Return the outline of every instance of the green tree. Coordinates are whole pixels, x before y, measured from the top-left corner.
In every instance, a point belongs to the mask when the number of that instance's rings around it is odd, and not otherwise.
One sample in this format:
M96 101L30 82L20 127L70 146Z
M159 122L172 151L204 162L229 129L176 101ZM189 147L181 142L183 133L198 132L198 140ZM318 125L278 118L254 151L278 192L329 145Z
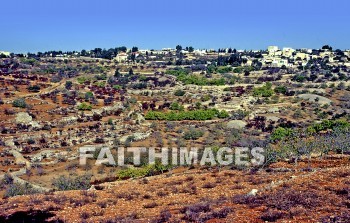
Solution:
M72 85L72 81L66 81L65 86L66 89L69 90L71 89Z
M118 78L121 77L121 74L119 70L121 69L117 68L115 71L114 76Z
M138 47L134 47L136 46L132 47L132 52L138 52Z
M181 45L177 45L176 48L177 53L178 52L182 51L182 49L183 49Z

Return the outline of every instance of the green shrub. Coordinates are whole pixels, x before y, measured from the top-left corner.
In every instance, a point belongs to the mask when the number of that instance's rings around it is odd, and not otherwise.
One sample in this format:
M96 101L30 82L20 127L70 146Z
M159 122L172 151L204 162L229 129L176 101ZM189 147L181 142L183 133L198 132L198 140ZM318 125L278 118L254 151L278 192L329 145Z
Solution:
M175 70L168 70L164 73L171 75L177 76L182 75L188 75L189 73L187 70L183 69L179 69Z
M350 127L350 123L346 121L342 120L325 120L320 123L317 123L310 126L307 129L309 133L317 133L321 131L339 129L349 129Z
M121 180L132 178L137 178L151 176L157 175L163 173L171 168L171 166L170 165L166 166L161 164L158 162L155 164L143 166L139 168L134 167L130 168L123 169L118 171L117 173L117 177L120 181Z
M102 81L101 82L97 82L96 85L98 87L102 87L100 88L105 87L106 83Z
M265 86L254 88L253 91L253 96L258 97L269 97L273 95L274 91L272 89L272 84L268 82L264 85Z
M82 103L78 106L78 110L84 110L82 111L87 110L92 110L92 106L89 104L82 102L84 103Z
M222 66L218 66L216 71L221 74L226 73L228 73L232 71L232 67Z
M287 90L288 89L284 86L278 86L273 90L277 93L284 94L286 94Z
M228 118L230 116L228 112L225 110L223 110L219 112L217 116L218 118L223 119Z
M170 106L169 108L172 110L176 110L180 111L184 110L184 107L177 102L173 102Z
M90 78L85 77L81 76L82 77L78 77L77 80L79 84L83 84L87 81L90 81Z
M19 99L15 99L12 104L14 107L25 108L27 107L27 105L24 98L17 98Z
M277 141L289 136L293 133L293 130L288 128L279 127L273 131L271 135L271 140L273 141Z
M205 134L202 131L194 129L190 129L190 130L185 132L184 137L184 139L189 140L196 140L203 136Z
M113 88L117 90L120 90L121 88L121 86L119 85L114 85Z
M174 94L176 96L184 96L186 92L182 90L178 89L180 90L176 90Z
M95 75L95 79L100 80L107 80L107 75L105 74L101 74L99 75Z
M182 111L176 112L172 111L170 112L162 112L150 111L145 115L145 119L150 120L166 120L171 121L192 120L199 120L197 121L210 120L216 118L224 118L228 117L228 113L227 115L226 112L221 111L221 112L216 109L208 109L204 110L202 109L198 109L200 110L188 111Z

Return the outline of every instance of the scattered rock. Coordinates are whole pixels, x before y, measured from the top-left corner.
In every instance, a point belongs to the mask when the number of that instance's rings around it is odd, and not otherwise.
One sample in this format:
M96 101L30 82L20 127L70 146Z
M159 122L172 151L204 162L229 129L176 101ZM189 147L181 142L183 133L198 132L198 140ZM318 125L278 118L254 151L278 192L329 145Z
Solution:
M326 104L330 104L332 101L329 99L325 97L314 94L302 94L298 95L298 97L311 102L315 102L322 105Z
M229 121L227 124L227 128L232 129L241 129L246 128L244 127L248 124L244 121L240 120L231 120L233 121Z
M258 190L257 189L253 189L246 195L251 196L256 196L258 192Z
M32 123L32 117L26 112L19 112L16 116L16 123L19 124L30 124L31 121Z

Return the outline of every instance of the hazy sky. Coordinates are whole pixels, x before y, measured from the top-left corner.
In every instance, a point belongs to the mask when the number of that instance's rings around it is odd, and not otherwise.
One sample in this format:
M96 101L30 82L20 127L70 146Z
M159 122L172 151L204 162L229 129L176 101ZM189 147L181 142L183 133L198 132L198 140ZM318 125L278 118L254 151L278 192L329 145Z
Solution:
M0 43L0 50L16 52L33 52L51 50L72 50L91 49L96 47L109 48L124 45L128 47L137 46L144 49L157 49L167 47L174 47L178 44L200 48L216 48L233 47L239 49L264 49L269 45L287 46L298 48L319 48L326 44L330 44L333 48L350 49L350 0L344 0L200 0L95 0L1 0Z

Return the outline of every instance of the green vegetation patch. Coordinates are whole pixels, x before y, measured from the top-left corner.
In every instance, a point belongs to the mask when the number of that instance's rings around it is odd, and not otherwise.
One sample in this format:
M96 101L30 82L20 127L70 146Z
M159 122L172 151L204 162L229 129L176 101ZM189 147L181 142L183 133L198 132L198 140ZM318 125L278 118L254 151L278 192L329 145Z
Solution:
M215 118L219 118L221 119L229 117L229 114L225 111L220 111L216 109L205 109L207 110L199 109L201 110L187 111L181 111L177 112L173 111L169 112L162 112L152 111L148 112L145 116L145 119L150 120L165 120L172 121L191 120L199 120L197 121L210 120Z

